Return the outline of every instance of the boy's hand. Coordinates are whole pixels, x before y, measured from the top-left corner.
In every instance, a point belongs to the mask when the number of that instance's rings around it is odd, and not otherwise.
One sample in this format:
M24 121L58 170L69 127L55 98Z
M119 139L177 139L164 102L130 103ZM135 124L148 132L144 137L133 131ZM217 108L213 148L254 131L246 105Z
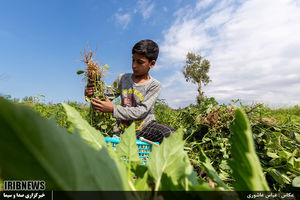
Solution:
M94 109L96 112L113 113L113 105L109 99L107 99L104 101L102 101L98 99L92 98L91 103L92 104Z
M88 83L86 87L85 88L85 96L90 97L88 98L92 97L95 92L95 88L93 83Z

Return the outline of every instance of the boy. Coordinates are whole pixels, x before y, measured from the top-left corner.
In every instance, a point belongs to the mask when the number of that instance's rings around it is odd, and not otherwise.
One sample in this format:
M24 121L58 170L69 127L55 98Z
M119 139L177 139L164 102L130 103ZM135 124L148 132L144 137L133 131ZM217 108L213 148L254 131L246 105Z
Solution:
M155 66L159 51L158 45L153 40L142 40L134 45L132 52L132 67L133 73L122 74L118 76L114 82L116 82L119 93L115 93L115 95L109 94L106 95L110 98L103 101L93 98L91 102L95 111L98 112L113 113L113 117L117 118L117 124L113 131L120 135L134 120L136 125L136 132L137 138L142 137L152 141L161 143L164 137L168 137L176 129L160 124L156 123L154 113L154 104L159 95L161 88L161 84L149 75L149 70ZM93 84L88 84L85 90L85 96L91 97L95 91ZM114 97L118 97L121 94L121 105L115 105L110 102Z

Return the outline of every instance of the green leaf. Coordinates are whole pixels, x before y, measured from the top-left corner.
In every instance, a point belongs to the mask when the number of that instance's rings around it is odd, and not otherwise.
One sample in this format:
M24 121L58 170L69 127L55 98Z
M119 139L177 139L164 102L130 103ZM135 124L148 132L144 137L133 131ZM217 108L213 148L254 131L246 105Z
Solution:
M142 178L138 178L134 183L134 192L132 192L132 196L128 197L128 199L135 199L140 200L147 199L151 199L152 195L150 191L151 191L151 189L148 185L147 180L148 182L148 172L146 172ZM137 191L139 192L136 192Z
M138 178L135 183L135 187L137 191L151 191L151 189L148 185L147 183L148 179L148 172L146 172L143 177L144 178Z
M300 134L296 133L294 133L296 140L297 143L300 144Z
M172 133L169 137L164 139L160 146L158 147L153 146L152 151L148 165L149 174L152 176L156 184L155 188L156 192L160 187L162 177L164 173L171 179L174 185L178 185L181 178L185 178L186 174L186 163L184 159L186 155L184 151L184 142L182 138L183 136L183 131L181 127L176 132Z
M68 105L63 103L63 105L66 111L69 121L71 121L76 127L80 132L81 137L85 140L85 142L97 149L101 149L103 147L107 147L105 140L102 134L97 130L88 124L86 120L82 119L81 115L73 108L72 107ZM129 187L131 183L129 181L126 168L120 160L120 158L111 147L110 149L109 147L108 152L111 158L114 159L124 185L129 185ZM103 123L102 121L99 123Z
M114 82L113 84L113 88L116 93L120 93L121 91L122 90L118 88L118 86L117 82Z
M209 183L205 182L201 183L200 185L196 185L191 187L191 191L218 191L215 189L210 188ZM219 199L221 198L216 198Z
M285 175L281 173L277 170L272 168L268 168L266 171L272 176L274 180L280 184L290 184L291 180Z
M73 123L74 126L78 129L81 136L84 140L92 146L97 149L101 149L102 147L106 145L104 137L101 133L91 126L90 126L88 122L82 118L80 114L76 111L76 109L64 103L62 103L63 106L67 114L68 120Z
M106 130L107 129L107 125L101 125L101 129Z
M116 89L118 85L117 86L117 82L114 82L113 85L114 89Z
M78 70L77 73L79 75L85 72L82 70Z
M213 167L210 163L210 159L206 156L202 149L200 145L199 146L199 155L201 163L205 169L205 172L206 170L208 176L215 182L220 186L224 187L225 189L229 189L226 184L222 181Z
M186 155L186 151L185 154L184 160L185 166L185 174L182 179L182 184L185 189L185 191L189 191L191 187L198 185L199 185L198 178L197 179L197 174L194 170L192 165L191 164L187 154Z
M292 157L288 158L287 163L290 167L294 168L295 164L295 160L294 156L290 156Z
M269 191L269 188L265 178L257 155L255 150L253 138L251 129L247 117L241 109L236 109L236 113L235 120L233 124L230 128L232 133L231 142L231 151L233 159L229 164L233 171L232 175L235 180L234 186L235 190L246 191Z
M280 158L286 160L286 159L291 157L292 155L293 154L286 151L282 150L278 152L280 153L279 154Z
M270 152L270 149L268 149L267 154L268 157L274 158L278 158L280 157L276 154L278 153L274 153Z
M106 64L103 68L105 69L103 70L108 70L110 68L109 65Z
M54 121L47 120L41 117L35 112L26 107L15 105L7 101L0 98L0 125L1 129L0 136L0 165L1 177L5 180L44 180L46 183L46 190L128 190L129 186L121 178L124 173L120 173L114 160L109 155L106 149L96 150L85 143L75 129L75 134L70 134L64 129L57 127Z
M90 97L89 99L86 95L85 97L84 97L87 102L90 103L91 103Z
M292 182L292 186L295 187L300 187L300 176L298 176L294 178Z
M172 177L170 177L164 173L163 174L161 180L160 187L159 191L184 191L185 189L185 187L183 185L179 184L175 184L171 178Z
M138 155L138 148L136 142L136 136L135 127L135 123L133 122L125 131L124 133L120 135L120 142L117 146L117 153L120 157L124 156L131 162L141 162L141 161Z
M219 176L221 180L227 180L227 181L231 180L231 176L228 172L221 169L219 169L220 171Z
M295 158L294 161L294 167L300 174L300 158Z

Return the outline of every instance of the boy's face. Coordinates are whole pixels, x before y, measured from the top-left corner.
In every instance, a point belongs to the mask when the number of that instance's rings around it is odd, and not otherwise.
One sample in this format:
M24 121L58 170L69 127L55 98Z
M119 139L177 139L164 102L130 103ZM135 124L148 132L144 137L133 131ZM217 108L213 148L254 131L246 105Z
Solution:
M149 70L154 67L155 63L155 60L150 61L143 55L142 55L135 53L132 57L132 64L133 74L136 76L140 76L148 74Z

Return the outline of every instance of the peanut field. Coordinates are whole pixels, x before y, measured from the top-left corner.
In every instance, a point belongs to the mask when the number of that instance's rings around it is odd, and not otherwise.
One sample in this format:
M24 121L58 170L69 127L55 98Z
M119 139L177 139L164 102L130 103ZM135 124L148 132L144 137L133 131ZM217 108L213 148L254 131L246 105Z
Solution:
M0 180L45 180L47 184L47 190L79 190L132 191L130 198L139 199L145 199L145 194L136 191L153 191L154 199L162 191L295 191L299 189L300 169L300 107L296 106L288 108L272 109L261 104L257 104L250 106L243 105L240 101L236 101L231 105L221 105L212 98L207 98L199 105L191 105L185 108L175 109L170 108L164 100L160 99L155 103L156 120L161 123L178 129L158 147L153 147L150 159L144 167L141 163L137 151L134 123L121 136L121 141L115 152L105 143L104 137L112 134L112 128L116 122L111 116L106 116L106 120L94 125L91 118L89 105L70 102L58 104L46 104L41 102L40 97L27 97L20 101L7 96L0 99ZM120 159L123 155L127 158L127 162Z

